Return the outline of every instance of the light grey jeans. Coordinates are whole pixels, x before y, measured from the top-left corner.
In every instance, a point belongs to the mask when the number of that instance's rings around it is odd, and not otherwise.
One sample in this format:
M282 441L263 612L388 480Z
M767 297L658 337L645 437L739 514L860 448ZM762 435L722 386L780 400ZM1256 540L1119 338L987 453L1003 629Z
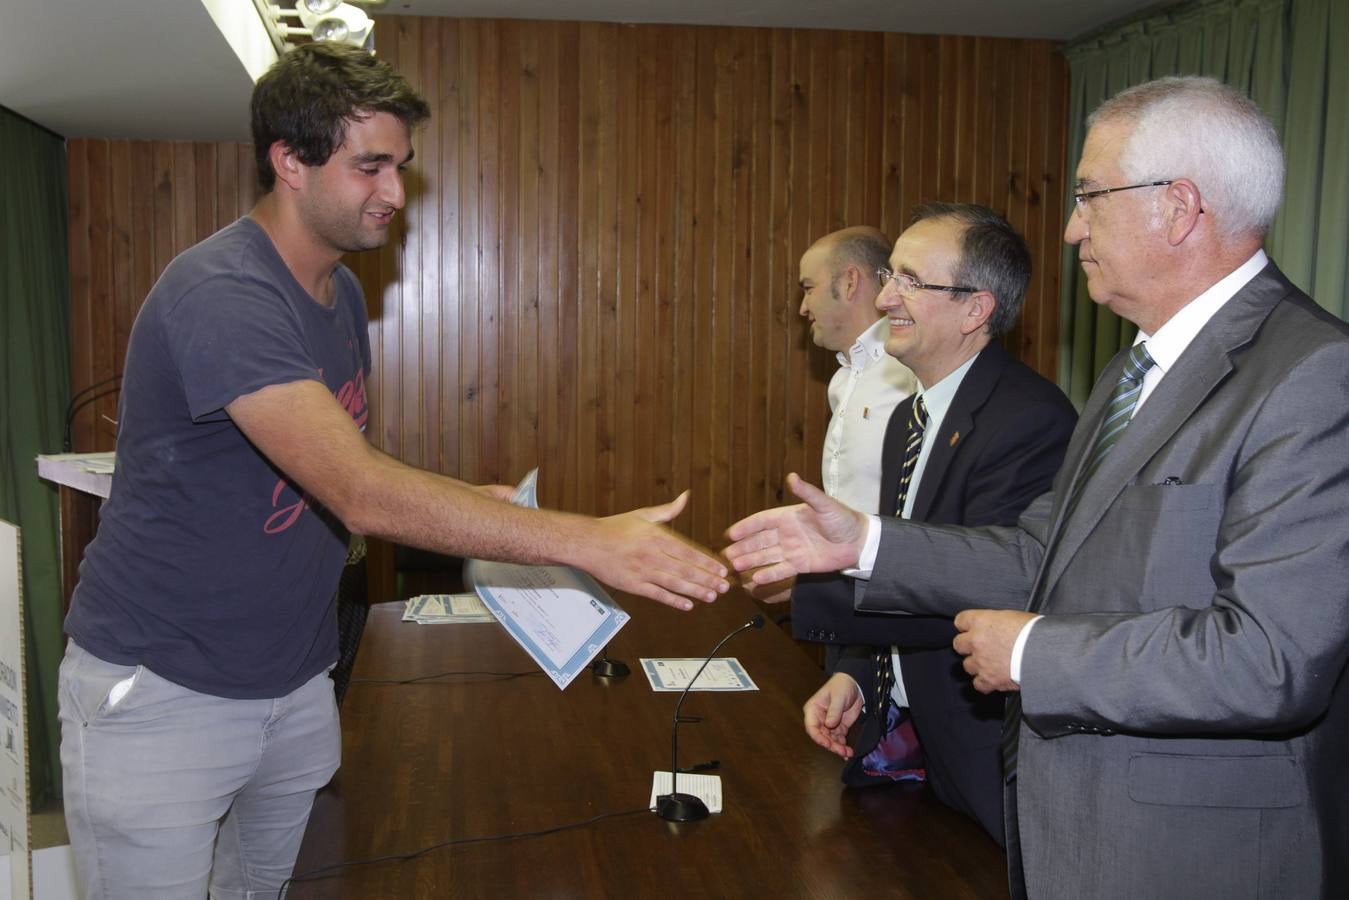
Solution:
M89 900L198 900L209 895L214 898L274 898L282 882L291 874L316 791L330 780L340 761L340 735L331 681L323 672L287 696L271 700L232 700L198 693L163 679L146 668L111 664L69 642L60 668L59 699L65 814L83 897Z

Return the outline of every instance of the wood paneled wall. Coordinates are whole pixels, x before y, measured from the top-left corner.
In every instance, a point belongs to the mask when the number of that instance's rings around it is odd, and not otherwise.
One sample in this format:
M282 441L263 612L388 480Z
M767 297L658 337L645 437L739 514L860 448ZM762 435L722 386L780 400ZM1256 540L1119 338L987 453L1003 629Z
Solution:
M251 145L105 140L72 140L68 142L69 230L72 393L100 384L74 418L72 433L77 452L114 449L117 391L110 379L121 373L131 326L148 291L173 257L248 211L257 197L256 174Z
M403 460L473 481L512 481L537 464L546 505L605 514L695 491L680 529L711 542L731 520L779 500L788 470L817 479L833 359L812 346L798 315L797 258L815 237L846 224L875 224L895 237L921 199L974 200L1002 210L1028 236L1037 268L1020 328L1007 339L1014 353L1053 378L1058 338L1058 262L1062 221L1067 68L1048 42L851 32L380 17L379 51L426 94L435 116L416 137L408 206L388 247L351 258L369 299L375 360L370 438ZM119 370L131 318L153 279L172 255L247 209L252 193L252 160L247 146L71 141L71 247L76 389ZM78 448L111 447L109 402L79 419Z

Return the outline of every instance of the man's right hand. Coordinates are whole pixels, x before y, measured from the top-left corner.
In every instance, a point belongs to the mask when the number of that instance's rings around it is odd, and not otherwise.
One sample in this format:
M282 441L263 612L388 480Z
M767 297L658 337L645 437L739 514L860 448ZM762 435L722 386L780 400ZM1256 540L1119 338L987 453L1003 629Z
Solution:
M737 571L753 570L752 581L760 586L801 574L836 571L856 566L866 540L868 523L866 515L847 507L792 473L787 478L788 488L805 503L760 511L732 525L725 534L733 543L726 548L725 555Z
M853 749L847 745L847 732L857 720L863 708L864 698L856 682L846 674L836 672L803 706L805 731L817 744L847 760L853 756Z

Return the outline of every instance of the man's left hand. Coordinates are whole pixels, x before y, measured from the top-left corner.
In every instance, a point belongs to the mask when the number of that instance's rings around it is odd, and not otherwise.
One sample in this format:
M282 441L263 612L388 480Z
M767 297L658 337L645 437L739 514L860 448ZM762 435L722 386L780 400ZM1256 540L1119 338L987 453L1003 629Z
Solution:
M1024 625L1035 617L1032 613L1016 611L975 609L963 611L956 616L954 623L959 633L953 641L953 648L964 657L963 666L966 672L973 676L973 686L983 694L998 691L1019 691L1019 685L1011 679L1010 666L1013 646Z

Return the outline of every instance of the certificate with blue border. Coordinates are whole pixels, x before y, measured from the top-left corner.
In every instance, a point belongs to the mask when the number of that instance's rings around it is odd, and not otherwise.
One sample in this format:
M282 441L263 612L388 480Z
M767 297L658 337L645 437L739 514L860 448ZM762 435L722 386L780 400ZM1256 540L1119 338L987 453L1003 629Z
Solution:
M738 659L734 657L708 658L642 658L640 662L652 689L659 692L683 691L698 672L691 691L757 691L758 687Z
M617 606L598 582L585 572L568 567L547 567L469 560L465 568L466 578L493 616L562 690L583 671L630 618L627 612ZM532 470L518 486L514 503L536 509L537 470Z

